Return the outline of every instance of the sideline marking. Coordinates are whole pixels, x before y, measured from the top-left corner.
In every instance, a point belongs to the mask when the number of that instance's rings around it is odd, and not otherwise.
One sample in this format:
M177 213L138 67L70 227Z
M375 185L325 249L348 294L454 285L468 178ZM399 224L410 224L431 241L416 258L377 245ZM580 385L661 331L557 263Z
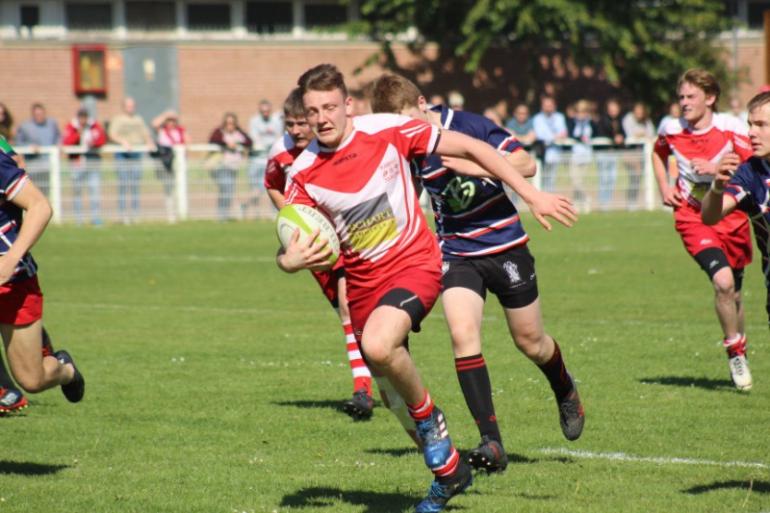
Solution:
M540 448L539 452L546 454L570 456L578 458L591 459L599 459L615 461L630 462L665 464L676 464L710 466L751 468L770 469L770 465L759 462L753 462L735 461L723 462L711 460L705 460L690 458L668 457L644 457L631 455L621 452L606 453L581 450L571 450L560 448Z

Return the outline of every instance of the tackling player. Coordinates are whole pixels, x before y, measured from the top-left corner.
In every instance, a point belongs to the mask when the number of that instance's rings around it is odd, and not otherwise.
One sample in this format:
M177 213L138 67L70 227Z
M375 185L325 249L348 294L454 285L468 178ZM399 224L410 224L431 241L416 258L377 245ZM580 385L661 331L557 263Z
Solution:
M747 106L748 116L749 135L753 156L742 165L740 156L734 153L728 153L722 160L717 174L709 191L703 199L702 219L706 224L713 225L736 210L744 211L751 218L754 228L755 240L762 258L762 269L767 289L766 310L770 323L770 264L769 260L770 238L770 92L763 92L751 99ZM747 379L749 387L752 381L745 353L736 357L734 366L740 366Z
M468 487L473 479L469 468L461 459L449 436L444 416L427 391L405 345L409 330L419 330L420 322L432 307L440 291L441 262L439 249L422 213L410 174L409 160L433 153L472 159L496 176L502 178L528 203L536 218L550 229L546 215L569 224L569 202L537 192L490 146L455 132L445 131L424 121L388 114L377 114L352 118L352 104L341 73L333 65L324 64L308 70L299 78L306 114L316 138L294 162L286 192L287 202L317 207L331 219L340 238L344 254L349 304L354 332L371 368L387 378L407 404L422 443L425 462L435 476L427 496L416 508L417 513L442 511L448 500ZM310 240L301 244L298 231L289 246L277 258L278 265L286 272L322 268L330 250L323 241Z
M51 208L47 200L15 160L5 153L0 151L0 330L11 370L19 385L28 393L37 393L60 384L65 397L71 402L79 402L84 395L85 383L68 352L63 350L47 355L41 350L46 338L42 325L43 298L37 281L37 266L29 251L42 234L51 216Z
M669 120L661 126L652 158L656 178L664 204L674 208L675 227L689 253L707 274L714 288L716 313L723 332L723 344L726 350L732 379L737 389L746 390L752 387L751 376L745 363L746 339L744 328L744 313L740 294L744 269L751 261L751 244L748 220L744 212L734 211L712 226L705 225L701 218L701 203L717 171L718 162L727 153L735 152L742 161L750 157L751 151L745 126L732 116L716 113L720 87L713 75L701 69L692 69L683 74L678 83L679 103L682 109L682 118ZM666 163L670 155L675 155L678 171L678 178L674 187L670 186L666 174Z
M436 228L443 259L442 302L453 345L456 372L467 404L481 435L481 444L469 454L469 464L490 471L503 471L508 464L493 404L491 383L481 348L481 323L487 290L495 294L503 307L511 335L517 347L540 368L547 378L556 396L562 431L569 440L576 440L582 432L584 415L575 384L566 369L558 345L543 329L533 257L527 247L528 236L524 230L517 211L499 181L466 175L485 172L468 168L466 162L432 155L416 163L416 174L430 195L436 219ZM525 177L535 173L535 163L513 136L484 117L465 111L456 111L443 106L430 106L415 84L400 75L383 75L374 82L372 100L373 112L389 112L407 115L446 129L458 131L485 142L505 155L507 160Z
M361 355L352 330L345 292L345 284L343 259L339 258L333 270L311 272L340 318L345 336L348 357L353 377L353 396L343 403L343 410L354 419L365 419L371 417L373 407L371 374ZM305 115L301 91L296 87L286 99L283 105L285 133L273 145L269 151L264 183L268 195L274 206L280 210L284 205L284 193L286 182L286 173L296 157L303 151L314 137Z

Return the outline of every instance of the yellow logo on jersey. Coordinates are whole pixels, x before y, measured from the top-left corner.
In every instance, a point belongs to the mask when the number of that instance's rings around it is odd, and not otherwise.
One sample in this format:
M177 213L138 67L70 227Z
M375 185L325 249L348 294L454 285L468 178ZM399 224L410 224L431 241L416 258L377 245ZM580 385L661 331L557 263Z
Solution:
M354 251L359 251L373 248L383 243L398 237L396 220L392 211L389 207L388 209L377 213L373 216L350 225L347 229L350 234L349 242L351 247Z

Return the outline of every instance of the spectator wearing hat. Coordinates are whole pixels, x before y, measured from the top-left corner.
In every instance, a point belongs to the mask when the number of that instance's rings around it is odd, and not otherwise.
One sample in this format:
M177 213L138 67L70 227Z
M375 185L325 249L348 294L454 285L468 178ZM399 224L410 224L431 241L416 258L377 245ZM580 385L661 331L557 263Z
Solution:
M91 223L99 226L102 222L100 218L100 190L101 164L98 149L106 143L107 137L104 128L94 119L89 115L89 111L85 108L80 108L73 119L65 126L61 144L68 146L80 146L80 152L69 155L69 164L72 178L73 196L73 208L76 220L80 225L83 221L83 190L87 188L89 202Z

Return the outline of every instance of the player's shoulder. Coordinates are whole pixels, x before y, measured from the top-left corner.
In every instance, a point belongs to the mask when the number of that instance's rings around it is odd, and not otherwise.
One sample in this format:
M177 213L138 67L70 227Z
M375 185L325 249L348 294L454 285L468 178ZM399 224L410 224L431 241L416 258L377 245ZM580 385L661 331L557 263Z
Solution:
M659 135L668 136L680 134L684 132L687 127L687 122L682 118L669 118L662 123L659 129Z
M748 128L747 124L737 117L726 113L715 113L713 116L713 125L718 129L725 132L731 132L746 135L748 134Z
M353 117L353 123L354 127L357 131L369 134L375 134L389 129L406 125L417 121L409 117L391 113L377 113L375 114L369 114Z
M274 159L280 155L288 152L293 149L295 145L294 141L288 133L284 133L282 137L278 139L272 144L268 153L268 159Z
M313 168L318 161L318 157L321 150L317 140L313 140L300 154L295 157L290 169L288 171L289 176L294 177L298 174Z

